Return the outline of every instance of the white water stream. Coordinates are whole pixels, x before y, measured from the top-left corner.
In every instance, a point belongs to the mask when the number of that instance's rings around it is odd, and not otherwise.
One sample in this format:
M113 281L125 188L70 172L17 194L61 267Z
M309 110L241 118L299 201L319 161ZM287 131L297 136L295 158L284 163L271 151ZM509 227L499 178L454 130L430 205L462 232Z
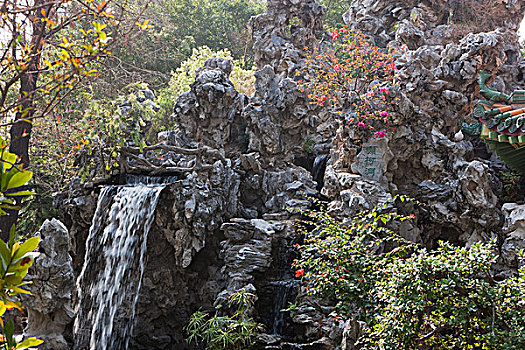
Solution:
M165 186L161 184L137 184L132 185L103 187L98 198L97 208L86 243L86 252L81 273L77 281L78 299L77 317L74 325L75 349L106 350L127 349L134 325L135 309L138 300L145 263L148 233L152 224L160 193Z

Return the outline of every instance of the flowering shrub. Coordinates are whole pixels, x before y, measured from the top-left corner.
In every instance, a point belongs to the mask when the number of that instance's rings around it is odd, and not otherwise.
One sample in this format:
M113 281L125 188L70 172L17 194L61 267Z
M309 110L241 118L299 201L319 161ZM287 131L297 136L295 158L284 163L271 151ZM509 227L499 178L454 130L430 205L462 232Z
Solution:
M337 305L333 317L347 319L352 317L365 322L366 326L358 341L358 349L525 349L525 269L521 269L518 276L509 278L501 282L495 281L491 268L496 259L494 242L474 244L471 248L456 247L442 241L435 251L428 250L417 244L405 240L389 227L397 222L412 219L396 213L391 204L386 204L380 208L358 215L345 227L322 211L306 213L309 218L308 225L301 226L306 237L304 245L299 247L301 256L295 263L297 278L301 278L312 295L331 300Z
M387 135L388 125L392 116L390 106L394 100L391 96L391 89L394 85L395 67L392 51L382 50L375 46L360 32L351 32L347 26L332 31L332 42L330 46L322 46L307 54L303 67L296 72L301 90L308 92L311 103L330 108L339 113L344 113L344 127L355 127L359 130L376 131L374 137L379 138Z

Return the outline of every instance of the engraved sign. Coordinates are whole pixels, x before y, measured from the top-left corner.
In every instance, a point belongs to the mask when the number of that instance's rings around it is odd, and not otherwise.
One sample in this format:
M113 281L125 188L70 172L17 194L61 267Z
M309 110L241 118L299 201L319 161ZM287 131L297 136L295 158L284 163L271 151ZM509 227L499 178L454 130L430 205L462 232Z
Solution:
M360 152L357 157L357 162L352 165L352 170L359 173L364 177L368 179L376 181L380 181L383 174L383 151L380 146L378 142L373 140L365 144Z

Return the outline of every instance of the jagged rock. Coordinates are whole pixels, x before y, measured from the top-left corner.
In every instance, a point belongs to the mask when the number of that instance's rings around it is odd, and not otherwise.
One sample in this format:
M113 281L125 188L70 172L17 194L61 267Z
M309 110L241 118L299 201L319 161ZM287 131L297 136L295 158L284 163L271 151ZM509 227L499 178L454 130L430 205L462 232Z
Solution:
M244 108L245 96L237 92L228 77L232 70L233 64L230 60L219 58L211 58L206 61L203 67L197 69L195 82L190 85L191 90L178 97L174 109L175 113L173 117L177 123L180 136L172 137L173 140L182 139L188 144L192 142L199 142L216 149L224 149L228 152L239 151L242 147L244 131L242 127L241 113Z
M69 253L69 234L67 229L58 219L46 220L37 234L41 237L39 248L40 253L31 269L28 278L34 280L30 289L33 295L24 298L24 304L26 308L28 317L28 324L24 332L24 336L30 337L34 336L45 341L39 348L44 349L62 350L71 349L65 338L68 326L72 321L74 317L72 298L75 285L75 279L71 257Z
M185 180L176 182L167 189L173 194L174 202L171 206L173 215L167 217L157 215L155 219L158 227L160 228L168 242L174 247L176 260L179 266L187 267L191 264L193 256L204 248L209 233L219 228L225 219L234 215L238 210L238 201L239 177L237 173L232 170L230 166L225 166L219 161L214 164L214 169L210 173L209 178L202 177L195 173L190 174Z
M272 258L271 241L275 231L273 225L266 221L259 219L246 220L237 218L228 223L223 224L221 229L225 231L225 235L229 240L222 242L223 249L221 253L224 255L225 266L224 267L225 273L237 281L235 284L252 282L252 275L254 271L263 272L270 267ZM228 288L235 291L238 287Z
M350 319L345 323L345 327L343 333L343 337L341 345L341 350L352 350L357 349L355 345L356 342L361 333L362 323L354 319Z
M505 217L505 221L503 229L503 233L505 234L505 239L501 249L502 257L505 263L514 268L522 266L523 262L519 262L517 254L520 250L525 248L525 205L519 205L515 203L507 203L503 205L502 210Z
M255 60L259 69L267 65L273 66L278 73L285 71L293 75L295 66L299 62L300 58L298 50L306 46L311 47L316 44L316 39L322 31L322 23L321 19L324 13L323 7L314 0L268 0L267 5L267 10L262 14L254 17L249 21L254 41ZM298 19L301 23L293 23Z
M306 94L298 90L297 83L290 78L286 78L283 74L277 75L273 67L267 65L255 74L256 82L255 87L256 91L244 111L244 117L247 123L247 132L249 136L248 151L253 152L258 152L266 159L273 157L291 162L296 154L306 153L301 144L313 134L321 119L312 113L316 108L309 103Z
M488 171L488 166L478 161L470 162L465 169L460 175L459 179L463 194L470 205L475 208L490 209L494 209L497 203L497 198L490 185L490 181L487 177Z

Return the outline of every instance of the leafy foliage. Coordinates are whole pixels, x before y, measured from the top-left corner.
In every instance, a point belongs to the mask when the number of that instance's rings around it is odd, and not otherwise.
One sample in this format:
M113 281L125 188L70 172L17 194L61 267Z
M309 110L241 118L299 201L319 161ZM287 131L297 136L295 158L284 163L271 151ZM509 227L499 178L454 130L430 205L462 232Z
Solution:
M145 134L149 126L148 122L156 114L154 104L143 95L147 85L140 83L129 85L123 89L121 96L114 100L101 100L91 99L82 121L87 135L78 143L79 151L74 162L81 168L80 175L84 178L105 177L112 174L118 170L119 164L120 147L126 145L132 145L142 148L145 144Z
M22 309L22 304L15 298L19 294L31 294L27 289L21 288L31 283L30 281L23 281L33 263L34 259L38 253L34 252L39 243L40 237L32 237L22 242L18 242L15 235L15 229L13 225L8 243L0 239L0 324L4 333L0 341L0 349L10 350L15 349L28 349L40 345L42 341L33 337L17 344L14 338L14 325L12 320L4 324L2 317L6 311L12 309ZM0 139L0 178L1 186L0 191L1 205L3 209L13 209L15 203L10 197L31 195L31 191L19 191L21 187L25 186L32 176L30 171L20 169L15 164L17 157L7 151L8 145ZM4 211L0 209L0 216L5 215Z
M365 322L367 326L358 341L360 349L522 349L525 345L525 270L521 269L519 275L499 282L494 280L491 268L496 259L495 242L477 243L469 248L457 247L442 241L434 252L401 238L391 227L412 217L399 215L392 204L388 203L383 206L357 216L344 226L321 211L306 213L310 219L302 227L306 236L305 244L300 247L301 257L295 263L297 270L296 277L302 277L311 294L336 301L336 317L350 318L354 317ZM402 196L395 200L406 200Z
M252 63L251 37L247 26L249 18L262 12L265 6L264 1L252 0L160 0L151 3L144 15L149 21L151 28L119 48L115 52L115 61L111 69L118 81L123 81L127 84L136 81L144 81L157 90L165 84L172 72L193 55L193 50L200 47L205 46L214 51L218 51L228 48L234 58L239 59L246 57L246 66L250 67ZM114 84L115 79L111 78L111 83Z
M332 43L315 49L307 54L303 67L296 72L299 79L300 88L308 92L311 103L328 107L340 114L344 109L346 114L343 121L346 128L356 128L363 132L375 131L375 137L385 137L388 131L388 125L391 120L391 111L392 105L396 100L391 97L391 90L394 85L395 65L391 52L385 52L372 44L361 32L350 32L347 26L332 30Z
M19 159L15 154L11 153L7 150L8 145L4 140L0 138L0 216L6 214L5 210L10 209L14 209L18 210L19 208L16 204L16 199L22 197L28 196L34 194L30 191L24 190L23 187L32 177L33 173L30 171L25 171L16 165Z
M350 7L352 0L318 0L319 3L325 7L325 15L322 19L326 29L337 27L343 25L343 15Z
M206 345L206 349L215 350L226 350L224 349L238 350L251 349L255 343L255 335L259 326L248 314L249 309L253 307L255 300L255 296L245 290L240 290L230 295L228 308L237 310L230 316L222 316L218 313L223 306L219 305L214 315L210 317L210 315L201 311L195 312L191 317L189 323L186 328L189 342L198 342L203 341Z
M115 13L125 11L127 2L122 2L116 6L110 6L111 1L82 1L60 0L48 2L40 1L16 1L8 0L0 10L0 25L7 40L3 40L1 44L4 53L0 62L3 79L0 91L0 120L18 113L20 118L28 117L37 118L46 115L55 109L66 94L77 86L83 78L96 76L98 72L96 62L102 57L110 54L109 50L115 46L124 27ZM25 77L30 81L30 90L18 98L12 91L23 87ZM33 114L34 103L38 103L40 114Z

